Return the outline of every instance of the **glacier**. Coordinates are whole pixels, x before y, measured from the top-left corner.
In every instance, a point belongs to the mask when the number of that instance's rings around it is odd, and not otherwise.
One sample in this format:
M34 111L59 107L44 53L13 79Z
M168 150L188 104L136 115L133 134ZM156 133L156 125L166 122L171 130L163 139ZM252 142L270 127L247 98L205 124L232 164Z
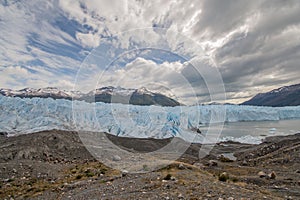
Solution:
M159 138L178 137L191 142L206 134L218 136L222 128L221 125L218 130L214 129L205 133L200 133L196 131L209 124L222 124L224 122L257 121L296 119L300 119L300 106L288 107L263 107L235 105L212 105L190 106L167 107L153 106L142 106L118 104L108 104L99 102L95 103L89 103L81 101L73 101L61 99L56 100L49 98L30 98L7 97L0 95L0 132L5 132L10 136L18 134L23 134L53 129L79 131L104 132L123 137L154 138Z

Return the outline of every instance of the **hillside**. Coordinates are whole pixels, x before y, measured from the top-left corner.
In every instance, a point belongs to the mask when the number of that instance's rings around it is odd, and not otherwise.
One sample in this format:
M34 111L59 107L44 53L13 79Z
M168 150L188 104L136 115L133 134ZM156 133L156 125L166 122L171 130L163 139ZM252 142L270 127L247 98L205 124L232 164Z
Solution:
M300 84L295 84L297 85L286 86L278 88L266 93L260 93L255 96L251 99L241 104L244 105L265 106L279 107L282 106L296 106L300 105Z
M90 92L87 94L82 96L79 100L83 100L89 102L96 102L113 103L117 103L137 105L151 105L172 106L179 106L180 104L179 102L160 93L158 93L152 92L143 87L139 89L127 89L119 87L114 87L110 86L108 87L103 87Z

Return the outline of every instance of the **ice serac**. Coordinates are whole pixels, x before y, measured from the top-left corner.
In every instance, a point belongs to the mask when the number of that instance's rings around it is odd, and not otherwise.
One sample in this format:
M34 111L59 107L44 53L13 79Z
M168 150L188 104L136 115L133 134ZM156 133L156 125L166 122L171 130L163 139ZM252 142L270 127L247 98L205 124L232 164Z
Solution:
M64 130L78 130L98 132L105 132L120 136L144 138L166 138L176 136L184 139L191 140L194 136L198 127L204 124L208 124L213 120L218 123L218 117L222 111L226 109L225 122L252 121L292 119L300 118L300 106L290 107L259 107L251 106L225 105L189 106L166 107L154 106L142 106L118 104L108 104L99 102L95 103L90 103L79 101L72 101L61 99L56 100L49 98L29 98L7 97L0 95L0 131L11 134L28 133L45 130L59 129Z

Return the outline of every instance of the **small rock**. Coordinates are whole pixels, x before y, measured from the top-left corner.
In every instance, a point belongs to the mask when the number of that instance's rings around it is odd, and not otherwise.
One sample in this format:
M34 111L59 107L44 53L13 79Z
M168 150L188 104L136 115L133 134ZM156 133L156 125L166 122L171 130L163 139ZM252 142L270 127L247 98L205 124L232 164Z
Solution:
M13 173L17 173L17 170L14 168L12 169Z
M243 160L242 165L243 166L247 166L248 164L246 160Z
M173 176L171 176L170 180L175 181L176 181L176 178Z
M181 193L178 195L178 199L184 199L184 197Z
M277 178L276 177L276 174L273 170L269 175L268 173L268 178L273 179Z
M201 163L196 162L197 163L195 163L192 165L198 168L201 169L205 168L203 167L205 166Z
M3 182L9 182L11 180L7 178L8 179L4 179Z
M172 177L174 177L170 174L167 174L164 178L164 180L171 180Z
M108 185L112 185L112 182L108 181L105 183Z
M229 177L228 173L224 172L220 174L219 177L219 181L221 181L226 182L229 178Z
M300 170L299 169L294 172L296 173L300 173Z
M228 200L234 200L234 198L233 197L229 197Z
M218 166L218 165L217 161L213 160L209 160L209 166Z
M265 172L261 171L259 173L258 171L258 176L261 178L263 178L267 176Z
M114 155L113 157L113 161L120 161L121 159L121 157L117 155Z
M178 169L183 170L185 169L185 166L181 163L178 165Z
M125 177L129 172L127 170L123 170L122 173L122 177Z
M231 162L236 161L237 158L232 154L234 153L225 153L220 155L216 158L222 162Z

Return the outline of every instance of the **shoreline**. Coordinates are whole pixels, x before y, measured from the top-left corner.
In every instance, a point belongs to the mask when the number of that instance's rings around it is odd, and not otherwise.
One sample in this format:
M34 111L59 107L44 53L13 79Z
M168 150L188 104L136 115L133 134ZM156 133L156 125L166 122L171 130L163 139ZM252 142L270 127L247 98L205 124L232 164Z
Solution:
M206 145L211 145L225 143L236 143L253 145L257 145L262 144L265 140L269 140L267 138L279 137L283 137L300 134L300 132L295 131L288 134L284 133L280 133L275 135L273 134L269 135L263 134L255 136L250 135L246 135L238 137L228 136L224 136L223 138L219 138L219 141L211 143L207 143L195 142L186 141L186 142L191 144ZM157 138L149 137L151 138L143 137L120 136L117 136L113 134L104 132L81 131L62 129L57 129L53 128L55 129L44 130L25 133L21 133L19 132L14 134L6 132L0 132L0 137L3 136L10 138L11 137L17 137L23 135L37 134L43 132L53 132L51 131L58 132L69 132L74 133L72 132L77 132L96 134L104 134L108 137L114 137L127 139L146 140L148 139L153 140L158 140L156 141L163 140L171 140L175 138L182 140L185 140L180 137L177 136L165 138ZM244 138L245 137L251 137L256 138L262 137L260 143L252 142L240 142L240 138ZM224 138L228 138L225 141Z

